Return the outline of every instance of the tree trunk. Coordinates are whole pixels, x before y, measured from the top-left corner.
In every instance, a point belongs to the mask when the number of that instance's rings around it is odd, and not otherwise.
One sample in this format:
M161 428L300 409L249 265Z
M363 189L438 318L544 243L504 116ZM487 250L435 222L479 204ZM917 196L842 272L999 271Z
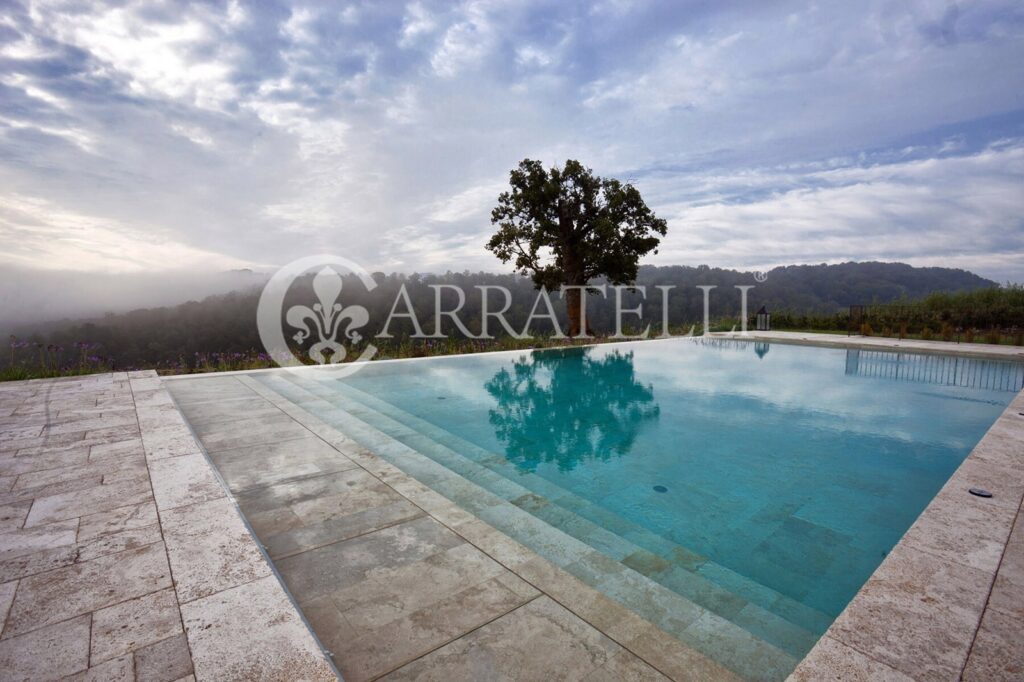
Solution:
M582 294L581 289L571 289L566 291L567 314L569 327L569 337L576 337L580 335L581 331L580 319Z

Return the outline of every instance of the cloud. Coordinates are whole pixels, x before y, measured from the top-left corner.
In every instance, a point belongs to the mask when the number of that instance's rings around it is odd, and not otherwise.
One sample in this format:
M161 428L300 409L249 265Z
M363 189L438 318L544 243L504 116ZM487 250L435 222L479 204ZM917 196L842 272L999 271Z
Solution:
M8 253L4 262L81 271L138 271L189 263L209 269L280 264L313 252L335 251L374 269L504 269L484 248L491 209L511 169L525 156L553 163L577 157L600 173L634 181L657 212L670 219L670 233L656 261L759 266L838 259L887 258L923 264L968 264L982 275L1022 280L1019 141L1024 137L1024 10L1011 0L982 0L949 12L947 2L821 3L789 6L758 3L511 3L487 1L326 4L286 0L251 5L229 2L186 5L137 1L82 4L59 1L4 5L0 12L0 211Z
M249 262L202 250L177 241L151 226L137 224L129 226L104 218L69 212L40 197L30 197L13 194L0 194L0 238L7 246L0 255L0 265L74 272L128 273L164 271L174 264L187 264L188 269L213 272L247 266Z
M1024 194L1018 190L1024 177L1024 139L988 147L972 154L861 166L850 166L775 177L770 168L757 179L763 186L792 187L761 198L703 201L681 204L668 210L670 232L656 261L665 263L697 261L744 268L762 268L793 261L792 254L800 253L799 262L840 262L852 259L901 260L919 264L942 264L981 270L1001 278L1013 278L1024 259ZM748 178L720 178L720 196L730 196L730 189Z

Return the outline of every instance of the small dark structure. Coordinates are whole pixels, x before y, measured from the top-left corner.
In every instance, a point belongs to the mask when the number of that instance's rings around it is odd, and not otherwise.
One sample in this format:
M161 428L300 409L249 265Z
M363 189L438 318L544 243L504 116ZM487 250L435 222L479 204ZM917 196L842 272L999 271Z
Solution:
M756 331L770 331L771 327L770 326L771 316L766 309L764 305L756 312Z

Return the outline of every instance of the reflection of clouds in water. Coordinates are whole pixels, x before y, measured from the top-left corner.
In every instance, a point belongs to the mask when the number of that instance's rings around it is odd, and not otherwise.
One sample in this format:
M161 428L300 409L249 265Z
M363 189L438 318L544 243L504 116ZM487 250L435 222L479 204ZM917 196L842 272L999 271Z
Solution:
M597 364L617 355L630 354L630 371L621 375L580 372L572 385L559 383L558 373L567 351L549 350L488 354L371 364L347 381L372 388L375 382L391 383L427 396L446 396L446 400L420 406L416 411L457 411L475 415L500 405L500 398L487 385L502 370L511 373L516 366L529 366L531 388L537 395L558 393L561 400L546 403L552 412L576 400L577 414L604 415L610 420L623 419L623 404L606 405L609 381L651 384L659 401L670 413L685 409L685 415L715 425L715 430L749 429L751 420L759 418L754 404L791 419L792 428L875 436L903 442L932 442L955 448L968 448L976 442L971 429L965 429L965 423L975 423L986 406L1007 404L1011 395L979 390L940 386L923 391L921 385L868 376L848 376L847 352L840 349L775 344L760 358L753 342L689 339L599 345L571 351ZM600 440L600 434L592 429L584 437L582 429L578 434L583 450L592 450ZM587 408L579 408L579 401L587 401Z
M687 410L722 424L740 426L748 420L749 412L717 410L720 400L728 396L759 401L777 410L791 413L808 427L873 435L910 442L922 440L941 441L953 447L968 447L976 441L963 433L960 408L948 418L932 420L926 434L907 426L921 419L921 402L894 398L895 393L909 397L915 390L911 384L870 377L850 377L846 375L846 350L775 344L764 358L757 358L753 343L739 342L746 346L703 343L699 340L680 340L646 343L636 357L637 376L653 381L660 392L677 391L694 396L687 403ZM1013 395L981 392L984 397L1005 405ZM950 387L947 396L966 392L978 394L977 390Z

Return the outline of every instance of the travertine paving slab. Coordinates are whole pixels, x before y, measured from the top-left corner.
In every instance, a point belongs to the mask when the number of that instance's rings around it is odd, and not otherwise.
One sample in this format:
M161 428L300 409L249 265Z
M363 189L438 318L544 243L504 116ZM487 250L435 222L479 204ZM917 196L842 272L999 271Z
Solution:
M201 453L176 457L154 460L149 463L153 484L153 492L158 510L162 511L224 497L224 491Z
M278 586L273 577L267 577L182 605L181 609L198 679L227 680L282 679L315 681L336 679L324 665L314 641ZM272 677L267 677L263 671L279 671Z
M82 562L103 556L143 547L161 541L162 537L158 524L102 536L86 543L79 543L77 561Z
M423 517L366 535L311 550L275 562L287 585L300 600L323 596L363 580L375 569L396 566L423 558L463 543L463 539L429 517Z
M84 542L105 535L147 527L158 523L156 506L151 500L142 504L119 507L107 511L81 517L79 524L78 535L79 542Z
M211 454L219 472L233 492L240 492L250 488L269 485L296 478L358 468L355 463L319 438L308 434L304 437L277 443L268 443L228 450L216 451Z
M851 648L825 635L790 678L791 682L817 682L821 680L840 680L852 682L912 682L912 678Z
M581 680L605 665L622 650L618 645L548 598L543 596L398 670L385 678L389 680L521 679Z
M136 679L135 674L134 657L129 655L96 664L88 669L70 677L65 678L66 682L132 682Z
M77 490L36 499L25 522L25 527L29 527L101 512L131 504L140 504L149 500L152 494L148 480L134 479L113 484L95 486L81 490Z
M330 638L325 643L332 651L345 679L354 682L371 679L416 659L428 652L468 633L536 597L538 593L516 576L509 574L471 585L438 600L429 606L370 630L358 630L360 636L353 640Z
M191 433L185 424L159 427L145 432L142 438L142 442L146 457L150 460L170 458L186 455L199 454L199 450Z
M79 523L77 519L56 522L51 524L24 529L12 530L0 533L0 560L8 559L41 550L51 549L75 543Z
M175 401L182 405L187 405L193 403L228 400L253 396L253 392L234 377L212 376L208 377L191 377L186 380L181 380L175 383L173 394Z
M211 424L196 431L206 450L211 453L238 448L255 446L308 437L309 431L284 414L260 418L252 418L222 423Z
M892 553L863 587L855 600L836 620L829 632L836 639L917 680L947 680L956 678L966 657L978 622L984 609L989 579L985 573L908 548L898 553Z
M0 623L6 622L10 607L13 601L18 582L16 580L0 584Z
M137 650L134 655L136 680L142 682L149 680L154 682L179 679L193 672L193 663L186 639L183 633L149 645ZM242 679L240 678L223 678L227 679Z
M90 659L93 664L113 658L182 633L181 621L174 589L165 589L97 611L93 614Z
M669 679L630 652L623 650L614 656L603 666L597 669L586 677L586 682L664 682Z
M1024 679L1024 637L1021 630L1024 625L1018 617L990 607L985 613L962 678L966 682L987 682L991 680L1017 680Z
M222 498L216 500L162 512L164 534L180 600L187 602L269 575L271 571L255 546L249 533L228 499Z
M467 542L421 560L389 568L381 568L370 572L365 580L331 593L330 598L351 626L362 632L387 626L397 620L433 605L472 586L502 577L515 577L512 573ZM538 596L538 592L520 581L514 585L529 597Z
M87 489L103 485L104 475L94 475L84 478L60 482L29 489L19 490L13 490L0 495L0 504L12 504L20 502L37 500L44 497L50 497Z
M88 663L90 618L87 614L82 616L37 629L22 635L0 641L0 669L5 680L23 680L27 681L56 679L87 669Z
M32 472L62 467L84 465L88 460L88 447L76 447L70 449L31 456L11 454L0 456L0 475L9 476L17 476Z
M246 389L248 393L247 397L197 403L191 402L182 402L181 407L182 413L194 428L201 428L208 425L248 419L257 419L281 414L281 410Z
M272 557L280 557L343 540L423 515L423 511L361 469L355 469L283 483L245 493L239 497L239 505Z
M1006 614L1016 617L1019 621L1024 622L1024 508L1018 515L995 580L989 602L989 608L998 610Z
M171 586L170 572L163 546L159 543L141 548L107 556L21 579L2 637L6 638L77 615L93 611Z
M89 461L94 462L134 455L145 455L142 438L127 438L129 439L118 440L110 442L98 443L89 446Z
M31 500L24 501L0 506L0 531L16 530L22 527L24 521L28 514L31 504Z
M18 476L15 484L12 488L13 492L66 482L89 477L108 475L113 472L122 471L146 472L146 466L145 459L138 455L127 455L120 458L87 463L79 466L62 467L27 473Z
M8 581L17 579L74 564L78 556L78 548L76 544L64 547L36 552L0 562L0 581Z
M1016 513L1016 509L1010 509L971 495L965 490L947 490L939 494L930 506L930 513L923 514L905 534L903 541L910 546L948 561L994 573L999 565Z

